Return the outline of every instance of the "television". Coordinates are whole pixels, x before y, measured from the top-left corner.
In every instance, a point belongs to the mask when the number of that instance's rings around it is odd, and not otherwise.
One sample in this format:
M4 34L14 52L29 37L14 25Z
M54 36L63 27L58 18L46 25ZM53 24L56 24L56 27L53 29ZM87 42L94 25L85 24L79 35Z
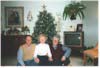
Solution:
M83 39L84 35L83 37L83 32L64 32L64 45L71 47L82 47L83 46L83 42L84 38Z

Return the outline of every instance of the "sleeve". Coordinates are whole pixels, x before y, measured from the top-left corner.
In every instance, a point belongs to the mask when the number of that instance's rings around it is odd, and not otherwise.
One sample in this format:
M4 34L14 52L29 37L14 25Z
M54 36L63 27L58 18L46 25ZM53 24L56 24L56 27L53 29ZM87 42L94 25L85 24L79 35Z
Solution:
M71 49L67 47L63 46L62 47L63 51L65 51L64 55L67 59L69 57L71 53Z
M18 62L22 65L25 65L23 59L23 52L21 48L20 47L17 53L17 58Z
M37 58L38 52L38 47L36 45L33 57L36 58Z
M47 46L48 48L47 47L48 52L48 57L52 57L51 51L49 45Z

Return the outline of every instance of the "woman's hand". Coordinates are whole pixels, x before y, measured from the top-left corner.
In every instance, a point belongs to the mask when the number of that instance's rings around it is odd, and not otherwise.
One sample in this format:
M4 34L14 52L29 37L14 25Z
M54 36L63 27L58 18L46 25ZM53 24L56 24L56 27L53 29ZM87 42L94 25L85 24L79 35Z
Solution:
M66 57L64 55L61 59L61 61L65 61L66 59Z
M50 56L49 61L53 61L52 56L51 58Z
M39 63L41 61L37 58L36 58L33 60L37 63Z

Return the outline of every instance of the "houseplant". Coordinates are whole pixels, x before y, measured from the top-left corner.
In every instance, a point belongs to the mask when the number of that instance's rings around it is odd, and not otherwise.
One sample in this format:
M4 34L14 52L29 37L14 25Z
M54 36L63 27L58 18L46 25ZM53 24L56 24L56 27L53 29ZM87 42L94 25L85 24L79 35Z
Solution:
M75 20L78 14L81 20L82 19L84 18L84 14L83 11L86 7L82 4L79 2L71 2L70 4L65 6L63 13L63 19L66 20L67 16L68 18L68 15L71 20Z
M22 33L23 31L26 36L27 34L27 33L31 31L29 30L28 26L24 26L26 27L22 27L21 29Z

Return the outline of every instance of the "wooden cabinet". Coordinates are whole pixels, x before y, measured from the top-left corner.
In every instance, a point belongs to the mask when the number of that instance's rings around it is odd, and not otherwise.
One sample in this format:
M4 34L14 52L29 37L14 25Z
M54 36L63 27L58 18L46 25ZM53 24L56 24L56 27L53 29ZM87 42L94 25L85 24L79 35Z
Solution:
M72 54L77 54L75 55L79 54L81 54L79 53L83 50L84 44L84 32L71 32L67 31L69 32L64 32L64 42L65 46L70 47L72 50Z
M13 36L1 36L1 55L4 56L17 56L17 51L20 45L24 43L25 43L25 35L17 35Z

